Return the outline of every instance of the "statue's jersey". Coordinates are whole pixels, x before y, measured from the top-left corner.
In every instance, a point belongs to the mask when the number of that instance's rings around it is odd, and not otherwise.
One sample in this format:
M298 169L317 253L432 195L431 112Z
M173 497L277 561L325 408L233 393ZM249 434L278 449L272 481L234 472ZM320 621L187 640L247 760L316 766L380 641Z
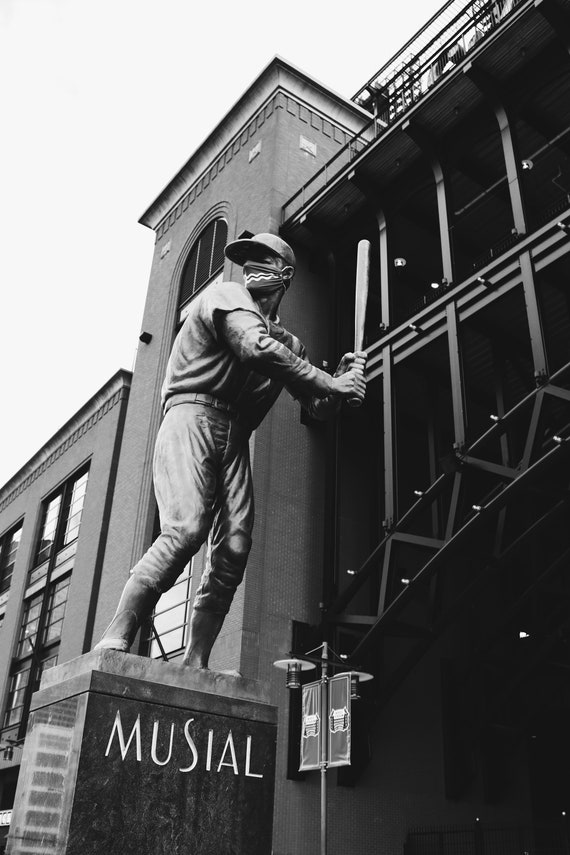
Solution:
M189 393L206 393L227 402L237 409L241 421L251 429L258 426L285 386L293 396L307 401L313 397L324 398L332 391L331 377L307 361L305 349L301 342L279 324L267 321L245 286L232 282L221 282L209 285L192 301L186 318L173 345L162 390L163 407L182 402Z

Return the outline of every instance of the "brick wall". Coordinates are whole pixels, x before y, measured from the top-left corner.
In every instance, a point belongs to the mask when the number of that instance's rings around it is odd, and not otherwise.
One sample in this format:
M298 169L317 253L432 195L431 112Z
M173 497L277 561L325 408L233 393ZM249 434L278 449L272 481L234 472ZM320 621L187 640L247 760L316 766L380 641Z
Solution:
M106 537L106 513L112 488L111 480L119 449L118 444L128 398L130 375L126 372L118 372L83 409L0 490L0 535L23 519L23 531L14 569L4 624L1 630L0 659L1 715L4 710L11 662L17 643L21 619L23 597L38 535L43 501L85 463L90 463L89 476L60 645L59 661L65 661L81 654L90 647L89 616L92 596L96 593L98 564L102 562L102 552Z

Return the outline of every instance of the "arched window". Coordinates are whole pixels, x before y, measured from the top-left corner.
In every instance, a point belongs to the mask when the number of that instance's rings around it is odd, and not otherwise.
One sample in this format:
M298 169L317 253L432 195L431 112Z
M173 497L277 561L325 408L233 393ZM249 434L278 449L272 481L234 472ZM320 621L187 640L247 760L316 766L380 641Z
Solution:
M184 316L184 309L192 296L204 285L209 282L223 270L224 258L224 248L227 242L227 224L225 220L218 218L209 223L201 233L193 246L183 269L179 301L179 319L182 320Z

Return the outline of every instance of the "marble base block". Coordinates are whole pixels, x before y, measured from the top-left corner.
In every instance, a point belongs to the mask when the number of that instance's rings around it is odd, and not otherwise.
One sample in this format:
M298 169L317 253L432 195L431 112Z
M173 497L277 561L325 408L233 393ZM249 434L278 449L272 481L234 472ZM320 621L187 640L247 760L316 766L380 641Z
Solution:
M183 666L105 650L90 653L45 673L39 692L34 697L8 840L7 855L227 855L271 855L277 713L268 703L260 683L213 672L195 672Z

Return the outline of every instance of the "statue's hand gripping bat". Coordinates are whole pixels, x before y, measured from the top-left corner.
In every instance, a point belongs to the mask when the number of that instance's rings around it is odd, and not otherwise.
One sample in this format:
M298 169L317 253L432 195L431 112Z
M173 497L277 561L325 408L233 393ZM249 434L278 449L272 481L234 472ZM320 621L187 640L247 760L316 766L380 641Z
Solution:
M355 293L355 325L354 348L355 352L362 351L364 342L364 331L369 284L370 252L370 241L362 240L358 243ZM362 358L357 358L352 367L364 373L366 360ZM357 397L349 398L350 407L359 407L363 401Z

